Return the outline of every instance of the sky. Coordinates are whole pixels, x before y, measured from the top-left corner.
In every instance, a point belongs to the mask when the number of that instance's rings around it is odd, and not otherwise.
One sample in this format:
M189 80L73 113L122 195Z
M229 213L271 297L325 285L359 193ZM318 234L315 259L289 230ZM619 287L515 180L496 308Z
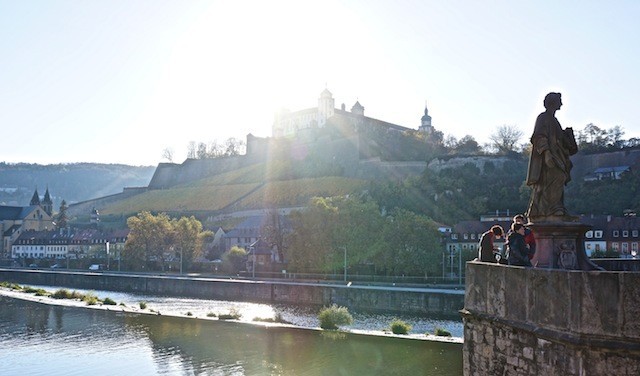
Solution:
M640 1L578 1L344 0L295 1L63 0L35 1L0 0L0 162L49 164L83 162L155 165L163 161L163 149L172 149L175 163L186 159L188 142L221 142L231 137L245 139L247 134L270 137L275 113L284 108L294 111L317 106L317 99L325 87L332 92L338 109L343 102L349 110L357 100L364 106L366 116L417 129L427 104L434 128L458 139L469 134L483 145L499 126L508 125L522 130L524 143L530 135L545 94L551 91L562 92L564 107L556 114L562 125L579 130L590 123L606 129L619 125L625 132L623 138L640 137L640 42Z

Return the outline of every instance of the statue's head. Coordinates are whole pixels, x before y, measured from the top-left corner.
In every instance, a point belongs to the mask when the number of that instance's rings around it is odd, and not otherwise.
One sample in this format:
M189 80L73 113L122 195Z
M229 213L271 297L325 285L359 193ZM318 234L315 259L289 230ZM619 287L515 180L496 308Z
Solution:
M546 95L543 102L546 109L557 110L561 107L562 103L561 98L561 93L551 92Z

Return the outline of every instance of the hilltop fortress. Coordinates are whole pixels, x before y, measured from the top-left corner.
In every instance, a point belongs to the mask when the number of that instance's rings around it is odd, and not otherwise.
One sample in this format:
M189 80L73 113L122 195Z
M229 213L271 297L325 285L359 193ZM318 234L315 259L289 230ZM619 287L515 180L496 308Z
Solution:
M265 138L246 135L246 155L211 159L187 159L182 164L164 163L159 164L149 185L149 189L164 189L221 173L236 170L249 165L262 162L275 158L290 158L300 161L311 158L318 164L329 166L340 175L367 179L376 177L383 173L400 178L421 173L426 166L426 157L429 147L429 140L435 132L426 105L418 129L415 129L364 116L364 107L357 101L347 112L343 103L340 109L335 108L335 101L331 92L325 88L320 95L317 106L293 112L284 110L276 114L272 129L272 137Z

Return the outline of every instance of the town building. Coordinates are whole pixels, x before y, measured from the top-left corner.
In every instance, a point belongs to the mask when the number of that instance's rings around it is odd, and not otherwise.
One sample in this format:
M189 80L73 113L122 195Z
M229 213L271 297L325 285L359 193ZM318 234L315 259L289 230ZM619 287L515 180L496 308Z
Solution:
M11 258L16 259L71 259L119 257L124 247L129 233L128 229L117 230L109 232L103 232L96 229L62 229L58 230L28 230L21 233L12 245L11 250Z
M0 257L5 259L9 257L12 245L21 234L26 231L36 231L53 230L55 226L52 215L52 204L48 189L42 202L39 197L36 189L29 206L0 206L0 233L2 236L2 242L0 250Z

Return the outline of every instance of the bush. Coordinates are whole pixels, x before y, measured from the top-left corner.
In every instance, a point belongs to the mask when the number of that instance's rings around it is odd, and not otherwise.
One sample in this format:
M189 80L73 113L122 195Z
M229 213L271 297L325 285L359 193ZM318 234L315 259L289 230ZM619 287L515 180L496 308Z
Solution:
M333 330L337 329L342 325L349 325L353 323L353 319L346 307L341 307L334 304L329 307L325 307L319 312L318 317L321 329L329 329Z
M51 296L52 298L59 299L73 299L73 294L67 290L65 289L57 289Z
M232 307L229 312L228 314L222 314L218 315L218 319L223 320L228 320L232 319L236 320L240 319L242 315L240 313L235 307Z
M451 337L451 333L448 331L442 328L436 327L434 333L437 336L442 336Z
M408 324L401 320L395 320L391 322L390 327L393 334L408 334L411 329L412 329L411 325Z
M117 305L117 303L115 301L108 297L107 297L103 300L103 304L106 305Z
M139 305L140 309L144 309L143 310L147 308L147 303L145 302L140 302Z
M186 316L193 316L192 312L188 311L186 314Z
M93 293L89 292L90 293L85 294L81 300L87 303L87 305L94 305L98 303L100 301L97 296Z
M212 312L208 312L207 315L207 317L216 317L216 314Z
M49 294L47 291L41 288L36 288L28 286L24 286L23 291L26 293L35 293L36 296L48 296Z

